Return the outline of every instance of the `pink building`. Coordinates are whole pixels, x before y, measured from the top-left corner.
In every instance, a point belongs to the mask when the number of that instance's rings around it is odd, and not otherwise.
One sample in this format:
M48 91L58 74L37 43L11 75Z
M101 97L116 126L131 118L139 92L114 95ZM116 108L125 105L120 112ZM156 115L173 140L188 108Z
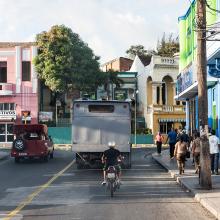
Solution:
M24 43L14 43L0 42L0 146L9 143L13 141L13 137L12 130L14 123L18 124L25 123L38 123L38 82L37 75L35 71L34 66L32 62L37 53L37 48L32 42Z

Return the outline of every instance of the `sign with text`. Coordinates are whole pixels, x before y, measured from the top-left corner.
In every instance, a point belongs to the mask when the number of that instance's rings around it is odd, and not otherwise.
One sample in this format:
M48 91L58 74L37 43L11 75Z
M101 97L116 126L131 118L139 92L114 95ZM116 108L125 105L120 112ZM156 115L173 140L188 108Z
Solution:
M177 93L179 94L185 90L193 84L193 70L191 65L190 67L186 68L177 79Z
M14 110L0 110L0 120L15 120L16 118L16 111Z
M45 112L41 111L40 113L39 111L39 121L45 122L54 120L53 119L53 112Z

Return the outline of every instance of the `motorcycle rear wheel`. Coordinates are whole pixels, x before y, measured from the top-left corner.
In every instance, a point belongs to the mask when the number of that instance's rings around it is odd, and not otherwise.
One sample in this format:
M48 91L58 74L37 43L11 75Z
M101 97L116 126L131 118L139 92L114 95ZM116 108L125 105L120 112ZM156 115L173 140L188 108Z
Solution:
M110 182L109 187L111 197L113 197L114 193L114 189L113 184L114 183Z

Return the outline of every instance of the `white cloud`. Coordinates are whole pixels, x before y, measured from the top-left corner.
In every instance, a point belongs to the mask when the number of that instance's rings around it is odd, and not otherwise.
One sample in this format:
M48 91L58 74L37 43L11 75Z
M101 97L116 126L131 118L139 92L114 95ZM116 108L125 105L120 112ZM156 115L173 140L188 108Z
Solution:
M116 57L125 55L125 51L132 45L137 44L142 44L147 48L155 48L158 39L162 37L163 32L178 32L177 25L177 18L185 13L189 4L188 0L156 0L152 1L146 0L124 0L122 1L114 0L28 0L0 0L1 19L0 22L1 27L0 32L0 41L29 41L35 39L35 34L48 29L55 24L64 24L80 35L83 40L87 42L97 55L101 56L103 62Z
M127 22L133 25L136 25L143 24L145 20L144 18L138 15L134 15L130 13L123 14L119 13L120 14L117 14L115 19L119 21L120 22L125 23L123 22L127 23Z

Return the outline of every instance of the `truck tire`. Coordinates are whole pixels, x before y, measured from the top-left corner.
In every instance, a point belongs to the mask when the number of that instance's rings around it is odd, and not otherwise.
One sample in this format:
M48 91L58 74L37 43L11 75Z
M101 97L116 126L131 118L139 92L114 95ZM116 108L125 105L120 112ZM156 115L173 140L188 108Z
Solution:
M131 169L131 153L122 153L122 156L124 156L124 160L122 166L123 168L127 169Z
M76 159L77 169L82 169L83 167L82 161L80 157L79 158L78 154L76 154Z
M109 183L109 188L111 197L113 197L114 193L114 187L112 182Z
M54 154L53 156L54 152L51 152L50 155L50 159L53 159L54 158Z

